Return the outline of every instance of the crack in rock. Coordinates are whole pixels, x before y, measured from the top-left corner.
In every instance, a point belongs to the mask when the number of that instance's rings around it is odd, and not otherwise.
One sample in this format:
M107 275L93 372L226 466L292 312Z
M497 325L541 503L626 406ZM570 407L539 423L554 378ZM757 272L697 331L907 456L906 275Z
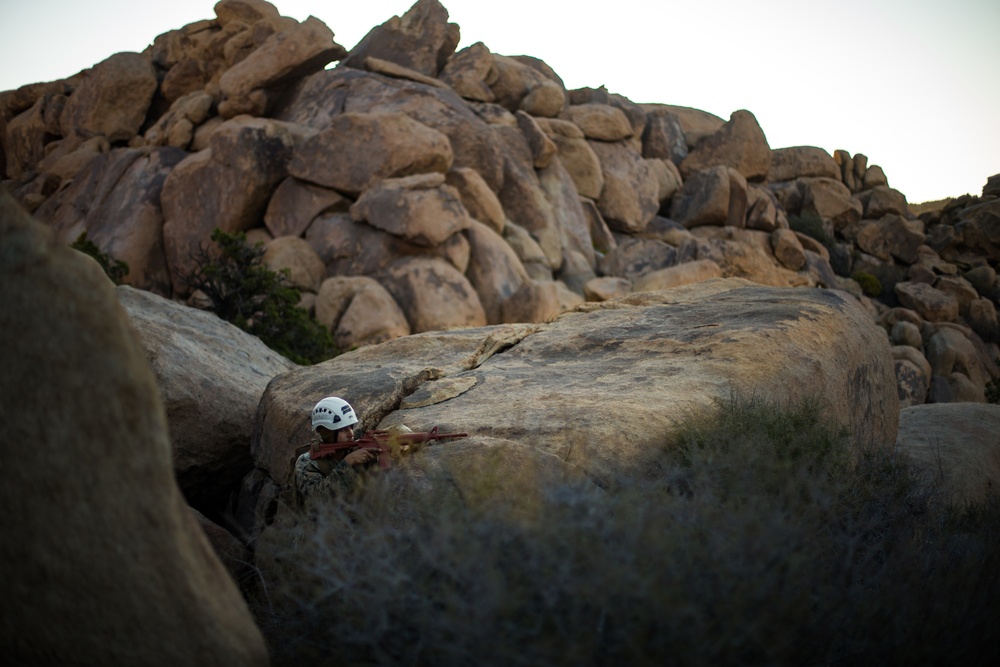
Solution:
M517 325L509 325L495 328L483 341L478 348L466 361L465 370L474 370L480 366L492 357L513 348L529 336L542 330L543 326L535 324L519 324Z
M461 395L477 384L477 378L473 376L444 378L434 381L429 381L423 384L414 393L403 398L400 404L399 409L407 409L423 407L439 403Z
M418 408L439 403L461 395L477 384L477 378L472 376L450 377L449 371L458 373L474 370L491 358L513 348L527 337L541 330L543 326L534 324L516 324L493 328L474 352L454 367L454 371L449 368L427 368L405 382L402 401L392 410Z

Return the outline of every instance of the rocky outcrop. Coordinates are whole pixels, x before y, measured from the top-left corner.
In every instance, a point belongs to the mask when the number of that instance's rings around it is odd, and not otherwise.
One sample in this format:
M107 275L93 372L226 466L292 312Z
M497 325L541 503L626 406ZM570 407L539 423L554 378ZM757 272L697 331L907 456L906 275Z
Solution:
M337 335L347 346L401 332L523 318L542 321L582 299L598 299L656 281L650 274L674 267L687 278L715 273L680 267L689 262L711 262L724 275L776 286L837 288L852 294L876 319L895 306L914 310L923 322L952 322L970 333L991 379L999 356L995 274L1000 239L995 185L917 217L880 168L863 155L808 146L772 148L752 112L738 109L728 119L674 104L637 104L602 87L567 90L559 75L537 58L496 54L480 42L457 51L459 29L438 0L420 0L402 15L376 27L348 53L320 20L294 21L263 0L222 0L214 18L165 33L144 54L120 54L71 79L0 93L0 137L4 182L20 201L68 243L85 231L101 250L130 264L129 284L170 298L185 299L194 256L216 227L282 246L303 238L315 252L271 251L299 282L308 308L323 279L364 277L379 283L378 312L406 312L407 324L378 327L357 322ZM461 298L458 316L432 293L439 279ZM925 400L946 400L955 393L927 390ZM472 221L489 226L498 237L487 237ZM678 223L663 235L660 219ZM318 255L325 275L315 276Z
M374 57L395 63L429 77L436 77L455 50L459 42L460 30L458 24L448 23L448 11L436 0L426 0L417 3L401 17L395 17L375 28L356 46L349 52L343 62L346 66L361 68L367 58Z
M6 194L0 191L0 282L5 368L0 383L5 416L0 462L5 474L0 496L5 508L0 556L4 574L0 590L12 613L5 613L0 636L7 660L19 664L202 664L267 665L267 649L244 601L185 502L174 478L167 416L153 373L107 278L95 262L60 243Z

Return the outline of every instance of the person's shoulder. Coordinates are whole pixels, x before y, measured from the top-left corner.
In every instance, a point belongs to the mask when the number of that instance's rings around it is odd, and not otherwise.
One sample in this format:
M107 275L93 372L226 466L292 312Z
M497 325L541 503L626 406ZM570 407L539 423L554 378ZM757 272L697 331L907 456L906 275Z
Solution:
M314 467L314 461L311 456L309 451L305 451L296 458L295 465L296 470L301 470Z

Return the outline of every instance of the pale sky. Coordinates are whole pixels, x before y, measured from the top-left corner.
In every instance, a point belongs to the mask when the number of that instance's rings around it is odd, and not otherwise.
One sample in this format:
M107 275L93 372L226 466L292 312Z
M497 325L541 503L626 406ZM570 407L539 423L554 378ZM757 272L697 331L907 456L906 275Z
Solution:
M754 112L772 148L804 144L868 155L869 163L882 165L890 184L914 203L969 193L978 195L989 176L1000 171L1000 0L763 0L661 1L441 0L462 33L460 48L481 40L495 54L536 56L552 67L570 88L603 86L636 102L656 102L700 108L726 119L738 108ZM151 0L0 0L0 92L35 82L64 78L122 51L142 51L159 34L214 15L214 0ZM339 44L351 49L371 28L396 15L402 15L416 0L279 0L272 2L282 14L301 20L312 14L327 23Z

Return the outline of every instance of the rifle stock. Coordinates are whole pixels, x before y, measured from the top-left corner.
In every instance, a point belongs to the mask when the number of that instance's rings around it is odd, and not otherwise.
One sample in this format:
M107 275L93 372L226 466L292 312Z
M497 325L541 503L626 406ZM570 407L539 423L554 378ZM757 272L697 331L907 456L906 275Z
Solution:
M415 451L421 445L437 441L467 437L468 433L440 433L436 425L429 432L417 432L401 433L384 430L369 431L355 441L343 443L316 443L310 449L310 456L313 460L330 456L339 451L354 449L362 449L376 452L381 470L391 469L391 459Z

